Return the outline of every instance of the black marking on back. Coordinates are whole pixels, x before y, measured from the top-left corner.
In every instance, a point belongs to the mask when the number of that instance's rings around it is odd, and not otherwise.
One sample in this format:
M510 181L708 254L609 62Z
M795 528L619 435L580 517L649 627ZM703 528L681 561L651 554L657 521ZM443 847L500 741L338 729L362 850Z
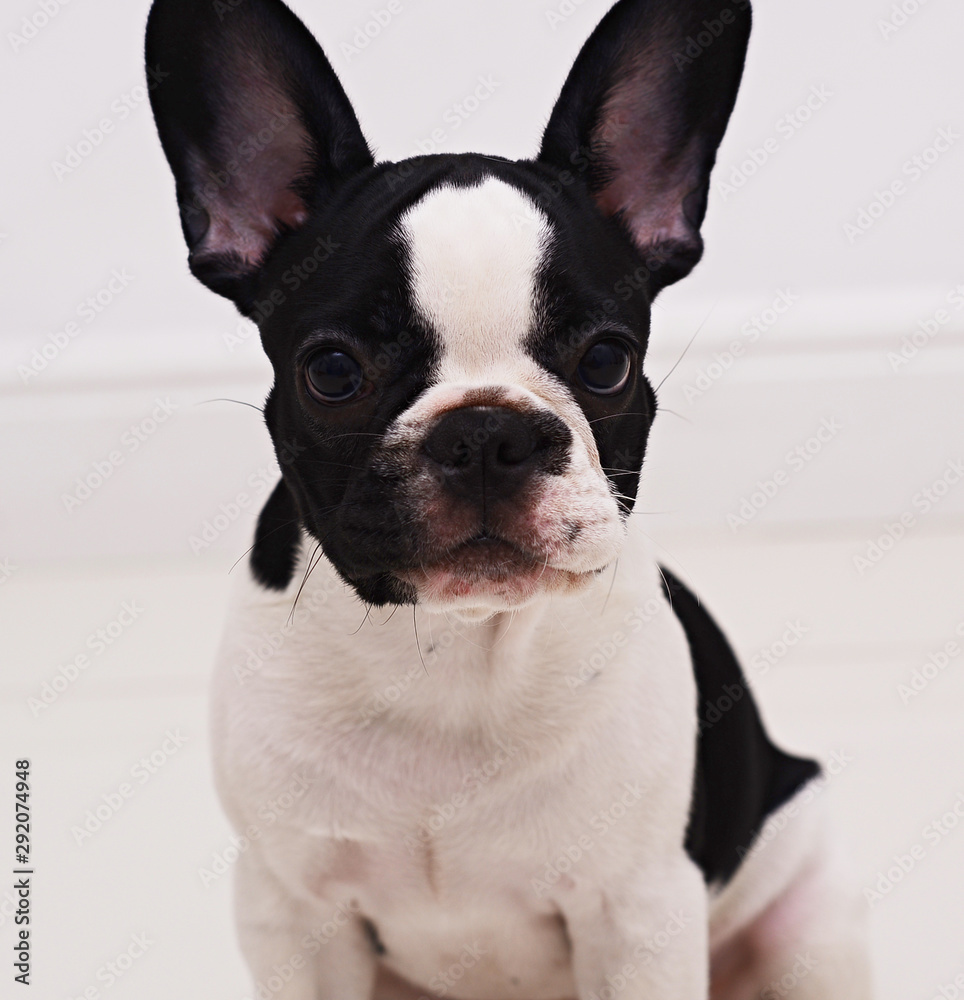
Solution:
M685 844L686 851L702 870L707 883L724 883L730 879L753 844L767 817L791 798L803 786L821 773L816 761L786 754L769 740L756 705L739 664L723 633L691 592L670 573L663 568L664 588L674 611L683 626L690 646L699 699L699 734L691 816Z
M286 590L293 578L301 540L300 517L294 500L283 478L272 493L260 514L255 535L255 541L250 558L250 566L255 579L266 588L282 591Z

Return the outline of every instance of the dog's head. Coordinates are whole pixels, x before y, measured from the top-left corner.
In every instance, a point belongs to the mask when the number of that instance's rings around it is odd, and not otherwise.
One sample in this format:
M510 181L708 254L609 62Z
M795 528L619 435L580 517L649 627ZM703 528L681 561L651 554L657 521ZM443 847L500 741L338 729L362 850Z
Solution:
M262 515L252 562L266 586L283 587L291 580L300 526L317 539L337 569L365 600L378 604L414 602L475 617L523 606L537 594L583 587L616 559L636 490L656 400L643 371L652 300L661 288L687 274L700 257L710 171L736 97L750 28L749 2L735 0L722 11L717 0L620 0L604 19L581 52L549 121L537 159L517 162L480 155L442 155L376 164L332 68L305 26L278 0L156 0L147 29L147 65L168 75L150 93L162 144L176 179L181 219L194 275L256 321L276 376L265 414L283 468L283 480Z

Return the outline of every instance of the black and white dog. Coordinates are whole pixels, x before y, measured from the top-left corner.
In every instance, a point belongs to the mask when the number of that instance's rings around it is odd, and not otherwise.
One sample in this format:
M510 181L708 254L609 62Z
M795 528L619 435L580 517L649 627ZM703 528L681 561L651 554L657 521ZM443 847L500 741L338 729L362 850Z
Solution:
M690 591L658 567L632 513L656 400L643 368L654 296L698 262L711 168L738 91L750 28L748 0L619 0L589 39L562 91L534 160L450 154L376 164L333 69L307 29L279 0L156 0L147 29L147 63L166 74L150 98L173 175L193 274L256 320L276 378L264 412L284 474L262 514L217 668L213 730L219 790L242 845L236 871L239 932L260 996L289 1000L361 1000L433 996L517 1000L744 1000L793 994L794 1000L868 1000L870 990L857 893L850 893L821 831L816 763L784 754L769 742L730 646Z

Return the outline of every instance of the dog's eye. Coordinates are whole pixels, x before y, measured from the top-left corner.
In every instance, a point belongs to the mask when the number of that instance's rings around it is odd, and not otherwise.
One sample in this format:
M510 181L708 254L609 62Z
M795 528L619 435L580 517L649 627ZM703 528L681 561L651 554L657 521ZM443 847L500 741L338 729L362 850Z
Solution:
M312 395L321 402L331 405L346 403L358 396L365 384L364 373L359 363L349 355L333 348L316 351L309 359L306 368L307 384Z
M632 366L630 350L622 341L615 339L606 339L597 342L586 352L577 369L579 377L585 387L594 394L606 396L614 395L622 391L628 383Z

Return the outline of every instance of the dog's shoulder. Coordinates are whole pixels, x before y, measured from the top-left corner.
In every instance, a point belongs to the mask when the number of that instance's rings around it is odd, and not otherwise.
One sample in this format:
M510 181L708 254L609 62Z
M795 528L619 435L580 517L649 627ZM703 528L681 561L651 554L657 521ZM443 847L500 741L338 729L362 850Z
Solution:
M725 883L734 874L769 815L790 799L800 788L821 772L815 761L786 754L770 741L741 667L724 634L693 593L664 568L664 589L676 616L682 624L689 643L698 690L699 736L692 808L685 849L702 870L708 883Z
M302 535L299 510L285 480L281 478L259 515L250 557L250 564L253 577L267 590L285 591L293 579L299 553Z

